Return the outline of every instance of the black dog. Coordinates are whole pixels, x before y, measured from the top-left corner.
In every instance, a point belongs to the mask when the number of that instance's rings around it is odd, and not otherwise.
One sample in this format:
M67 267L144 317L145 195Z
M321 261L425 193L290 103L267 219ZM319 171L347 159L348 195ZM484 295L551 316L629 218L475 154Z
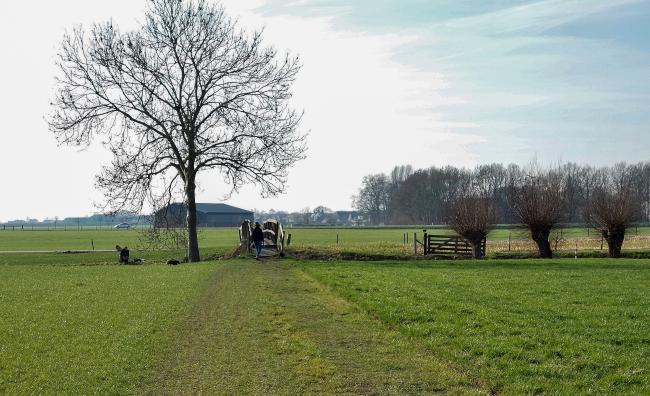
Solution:
M176 260L168 260L167 263L169 265L179 265L180 263L180 261Z

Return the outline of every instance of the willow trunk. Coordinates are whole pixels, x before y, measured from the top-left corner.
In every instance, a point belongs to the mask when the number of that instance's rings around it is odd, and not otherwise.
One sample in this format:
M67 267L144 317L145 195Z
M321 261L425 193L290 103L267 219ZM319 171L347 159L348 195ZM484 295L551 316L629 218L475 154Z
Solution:
M625 236L625 228L619 227L608 230L607 234L608 254L610 258L621 258L621 251Z
M539 230L533 230L531 233L532 238L536 244L537 244L540 258L552 258L553 254L549 240L550 233L550 229L543 229Z

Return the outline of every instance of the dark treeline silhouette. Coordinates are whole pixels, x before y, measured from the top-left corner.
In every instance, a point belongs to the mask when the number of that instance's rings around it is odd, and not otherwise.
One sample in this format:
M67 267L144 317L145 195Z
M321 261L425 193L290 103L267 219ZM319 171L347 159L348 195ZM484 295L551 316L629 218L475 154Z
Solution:
M375 174L364 177L359 193L353 197L353 205L364 217L369 224L392 224L396 225L421 224L446 224L448 206L459 197L467 183L476 185L481 194L490 198L496 209L496 222L503 224L518 224L522 222L512 195L513 190L528 185L537 177L540 181L545 179L549 170L544 171L537 165L520 166L516 165L489 164L470 169L449 166L415 170L410 165L398 166L389 174ZM561 223L590 223L590 206L597 191L611 189L624 180L629 186L630 199L637 200L642 209L641 220L647 222L650 212L650 161L634 164L620 163L610 167L598 167L569 163L552 168L553 180L549 181L555 190L562 193L561 212Z
M433 167L414 171L411 166L397 166L390 175L376 174L364 177L358 195L353 197L353 205L362 216L366 224L446 224L472 244L475 258L481 257L480 242L497 223L522 225L538 247L540 257L549 258L553 255L549 238L552 230L566 223L586 223L600 232L609 245L609 257L620 257L626 229L636 223L648 220L650 212L650 161L633 164L619 163L610 167L583 166L572 163L544 169L534 162L527 166L492 164L469 169L450 166L441 168Z

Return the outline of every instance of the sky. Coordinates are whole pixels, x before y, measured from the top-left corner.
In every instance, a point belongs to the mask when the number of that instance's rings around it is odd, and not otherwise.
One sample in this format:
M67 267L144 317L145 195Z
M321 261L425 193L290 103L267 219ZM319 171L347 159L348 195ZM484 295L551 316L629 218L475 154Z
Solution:
M305 113L300 131L308 134L308 157L291 170L285 195L263 200L255 186L247 187L224 202L247 209L299 210L324 205L336 210L348 209L364 175L389 172L394 165L410 164L417 168L450 165L471 167L492 162L525 164L535 157L542 163L573 162L601 165L650 159L650 0L465 0L224 0L221 5L247 30L264 29L265 43L301 56L303 67L294 86L293 106ZM87 25L111 19L124 30L136 29L144 13L146 0L67 0L27 2L7 0L0 3L0 132L2 191L0 195L0 222L13 219L79 216L94 213L102 197L94 187L94 177L111 156L99 143L85 149L58 146L46 123L54 90L55 57L64 32L79 24ZM221 202L230 189L219 174L210 173L200 176L199 202Z

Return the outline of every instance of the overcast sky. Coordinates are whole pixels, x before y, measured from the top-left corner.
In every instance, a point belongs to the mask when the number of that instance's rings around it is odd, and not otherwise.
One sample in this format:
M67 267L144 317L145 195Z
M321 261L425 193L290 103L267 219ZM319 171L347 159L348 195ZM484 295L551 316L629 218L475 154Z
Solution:
M227 0L222 5L248 29L264 28L266 43L301 55L304 66L295 87L295 106L306 111L302 128L308 134L309 156L292 170L286 195L263 201L255 188L248 188L226 202L244 208L298 210L323 204L334 209L348 209L364 174L387 172L395 165L410 164L417 168L439 165L473 166L482 162L525 163L535 156L543 162L578 162L598 165L650 159L650 0L502 0L496 1L475 0ZM99 145L84 151L57 146L44 120L53 94L54 58L64 31L76 25L113 19L124 30L135 28L143 14L145 0L81 0L33 1L3 0L0 4L0 128L1 166L0 222L11 219L77 216L94 212L93 203L102 198L94 189L94 176L110 156ZM229 189L218 174L201 177L200 202L218 202Z

